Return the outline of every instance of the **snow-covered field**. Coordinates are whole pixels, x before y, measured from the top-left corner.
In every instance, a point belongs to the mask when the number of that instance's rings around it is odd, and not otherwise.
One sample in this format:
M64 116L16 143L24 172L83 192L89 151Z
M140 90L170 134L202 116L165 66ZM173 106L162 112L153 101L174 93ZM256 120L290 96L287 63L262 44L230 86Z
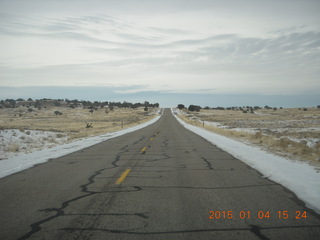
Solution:
M176 109L177 114L184 120L191 124L201 126L216 133L235 139L242 142L254 145L283 157L308 162L320 169L320 109L316 108L310 108L305 110L294 108L275 110L261 109L255 110L254 114L246 113L239 110L227 110L205 109L198 112L194 112Z
M127 133L132 132L145 127L157 121L161 116L157 116L149 121L139 125L119 131L106 134L98 136L85 138L69 143L49 148L44 148L44 149L27 154L21 154L11 158L0 161L0 178L4 177L29 168L37 164L46 162L50 159L59 157L82 149L96 144L107 140L113 138L123 135ZM37 139L41 140L43 136L47 137L52 135L45 132L41 133L35 131L31 131L40 138ZM12 130L16 135L16 137L23 136L18 133L18 130ZM10 130L7 130L8 137L9 139Z
M296 194L298 198L305 202L306 206L314 210L318 213L320 213L320 172L310 165L309 164L284 158L261 150L260 148L252 146L246 144L211 132L199 127L188 124L176 116L180 113L173 109L174 117L186 128L201 136L215 145L231 154L235 157L239 159L258 171L271 180L280 184L289 189Z
M4 130L0 130L0 160L6 159L43 149L49 148L66 143L68 140L67 134L63 133L48 131L27 130L11 129L6 129Z

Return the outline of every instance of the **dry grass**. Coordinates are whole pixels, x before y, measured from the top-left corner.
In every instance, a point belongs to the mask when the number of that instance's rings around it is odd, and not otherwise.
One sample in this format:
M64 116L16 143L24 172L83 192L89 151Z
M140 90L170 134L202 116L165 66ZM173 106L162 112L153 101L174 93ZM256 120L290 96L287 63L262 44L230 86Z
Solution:
M205 124L204 128L219 134L232 138L259 146L262 148L282 156L302 161L306 161L316 166L320 166L320 109L308 108L308 111L296 109L280 109L276 111L270 110L259 110L258 114L243 113L242 111L222 110L203 110L199 113L185 112L185 115L179 115L183 120L191 124L203 127L203 121L220 123L224 127L218 127ZM305 139L312 139L319 142L310 147Z
M6 150L4 151L11 152L19 152L20 148L20 146L16 143L12 143L4 149Z
M76 109L57 107L42 108L41 110L35 110L32 112L28 112L26 108L22 107L13 109L0 109L0 129L19 129L28 134L28 130L57 131L55 132L67 133L69 140L85 137L99 135L109 132L117 131L126 128L142 123L151 119L155 116L155 110L146 114L143 109L115 109L106 113L105 109L99 109L91 114L88 109ZM63 113L62 115L55 116L54 111L59 111ZM87 123L92 123L93 128L86 128ZM61 137L65 135L61 134L56 137Z

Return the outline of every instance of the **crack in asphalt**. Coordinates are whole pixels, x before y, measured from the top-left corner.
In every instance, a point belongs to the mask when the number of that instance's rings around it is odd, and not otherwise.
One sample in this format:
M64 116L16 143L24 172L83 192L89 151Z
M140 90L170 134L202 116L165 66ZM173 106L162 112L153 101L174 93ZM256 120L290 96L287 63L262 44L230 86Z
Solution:
M207 165L206 167L211 170L215 169L213 168L212 165L206 158L202 157L200 158L203 159Z
M263 240L269 240L269 238L265 236L261 233L261 227L257 225L250 225L251 227L250 231L253 233L258 237Z
M145 139L145 136L142 136L141 138L134 142L133 143L132 145L136 145L137 144Z
M165 157L160 158L150 159L151 160L146 160L146 162L153 162L163 160L167 160L171 158L170 156L165 153L160 154Z
M35 222L30 225L31 229L29 232L18 238L18 240L23 240L27 239L36 233L40 231L41 231L41 224L43 224L49 222L54 219L66 215L64 211L71 203L94 195L103 193L110 192L115 194L119 192L132 192L130 191L91 191L87 188L91 185L95 183L95 178L99 175L101 175L103 171L116 168L119 167L117 163L120 161L120 156L124 153L130 151L127 149L129 145L127 145L120 149L122 151L116 154L115 160L111 163L112 167L100 169L101 170L96 171L87 179L88 181L87 183L80 186L81 192L86 194L68 200L63 202L62 203L60 208L49 208L38 210L41 212L55 212L55 215L45 218L39 221ZM134 187L132 188L137 189L133 191L139 191L142 189L138 187Z

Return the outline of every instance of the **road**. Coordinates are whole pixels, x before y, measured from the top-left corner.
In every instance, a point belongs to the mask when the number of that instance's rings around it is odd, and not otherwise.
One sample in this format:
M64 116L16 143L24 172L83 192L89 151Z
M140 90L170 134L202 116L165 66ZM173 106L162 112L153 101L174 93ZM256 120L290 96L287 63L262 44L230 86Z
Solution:
M0 239L158 239L320 239L320 216L308 209L296 198L294 194L280 185L263 177L256 171L237 159L181 126L167 108L162 117L155 123L145 128L101 143L74 153L55 159L22 172L0 179Z

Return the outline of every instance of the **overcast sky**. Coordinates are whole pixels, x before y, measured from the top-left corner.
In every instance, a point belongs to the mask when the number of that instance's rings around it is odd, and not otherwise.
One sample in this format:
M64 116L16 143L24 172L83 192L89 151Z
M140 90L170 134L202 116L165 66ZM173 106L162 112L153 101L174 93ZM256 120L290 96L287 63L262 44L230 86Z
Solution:
M34 97L47 95L51 97L55 96L48 86L53 86L65 93L55 95L68 98L68 92L60 89L69 89L71 95L81 99L83 95L82 89L88 89L85 98L103 98L103 94L96 90L100 88L106 90L105 100L120 99L125 100L150 98L165 105L172 101L175 106L181 98L181 103L191 103L215 106L215 102L208 102L211 98L215 100L228 97L224 105L242 105L241 98L251 96L252 106L254 101L268 104L268 99L274 102L275 96L297 106L301 103L314 106L320 103L320 75L320 0L171 0L56 0L0 0L0 90L1 98L27 97L26 92Z

